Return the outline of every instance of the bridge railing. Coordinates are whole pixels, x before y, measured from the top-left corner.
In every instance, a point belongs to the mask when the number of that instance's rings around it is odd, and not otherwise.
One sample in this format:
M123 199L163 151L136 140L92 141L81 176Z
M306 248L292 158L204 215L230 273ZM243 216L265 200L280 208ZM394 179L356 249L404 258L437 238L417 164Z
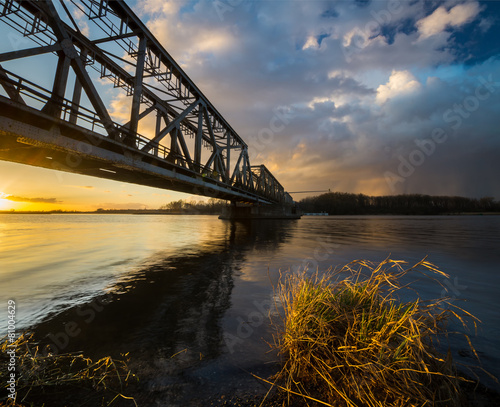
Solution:
M2 76L0 78L0 82L3 86L10 85L21 99L23 104L43 111L44 107L48 106L48 102L52 100L52 91L40 86L33 82L5 69L1 69ZM69 121L72 115L76 115L79 121L78 125L91 131L96 132L104 136L107 135L105 127L103 126L99 116L93 111L83 106L75 107L69 99L63 99L55 103L59 105L60 119L65 121Z
M41 110L51 100L52 96L51 91L36 84L14 73L4 69L1 73L5 74L0 79L0 84L5 85L11 85L22 99L25 105ZM71 117L75 116L79 126L96 133L106 138L106 130L102 124L98 115L91 110L83 106L75 106L69 99L63 99L57 102L59 106L61 120L69 122ZM168 160L173 163L177 163L180 167L187 168L187 164L183 159L182 155L172 153L168 147L159 144L150 154ZM152 140L141 134L137 133L136 147L140 150L142 146L146 145ZM200 166L197 171L216 180L216 177L211 169L207 167ZM115 126L125 134L129 131L118 123L114 122Z

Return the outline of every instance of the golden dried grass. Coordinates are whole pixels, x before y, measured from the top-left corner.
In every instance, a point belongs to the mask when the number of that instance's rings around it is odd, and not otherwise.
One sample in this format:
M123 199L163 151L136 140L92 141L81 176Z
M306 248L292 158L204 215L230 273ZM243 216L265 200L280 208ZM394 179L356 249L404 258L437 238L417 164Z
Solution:
M466 323L460 314L464 314L475 323L477 319L443 299L427 302L416 300L404 303L399 302L398 294L407 287L400 283L407 274L419 272L431 278L448 278L446 274L424 259L413 266L405 269L404 262L387 259L379 264L356 260L341 268L322 274L309 275L305 272L285 275L278 288L278 297L284 309L282 327L275 344L283 358L283 368L273 379L275 384L288 393L288 402L293 395L301 397L313 405L389 407L414 406L461 406L463 400L460 389L460 381L467 380L458 374L449 351L447 355L441 355L436 349L438 340L447 334L445 321L451 316L459 318L462 323Z
M123 388L132 380L138 378L129 370L125 360L116 360L110 357L106 357L93 361L80 353L46 354L39 353L39 346L33 339L33 335L25 334L19 336L14 343L10 343L5 337L0 344L0 380L5 384L7 380L8 372L7 365L8 361L7 350L16 349L16 379L17 403L24 403L32 398L30 394L40 392L47 394L64 386L75 386L99 392L105 391L112 396L111 400L103 401L103 405L110 406L120 399L128 399L136 405L134 398L122 395ZM12 399L5 399L6 402L12 402ZM14 404L18 406L23 404Z

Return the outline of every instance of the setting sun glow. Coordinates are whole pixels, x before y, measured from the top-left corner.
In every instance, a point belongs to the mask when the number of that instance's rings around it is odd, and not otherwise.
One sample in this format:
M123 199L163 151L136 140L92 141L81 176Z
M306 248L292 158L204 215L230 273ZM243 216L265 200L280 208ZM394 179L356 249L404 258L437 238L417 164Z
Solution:
M13 203L8 200L4 198L8 195L0 192L0 210L7 210L11 209L11 204Z

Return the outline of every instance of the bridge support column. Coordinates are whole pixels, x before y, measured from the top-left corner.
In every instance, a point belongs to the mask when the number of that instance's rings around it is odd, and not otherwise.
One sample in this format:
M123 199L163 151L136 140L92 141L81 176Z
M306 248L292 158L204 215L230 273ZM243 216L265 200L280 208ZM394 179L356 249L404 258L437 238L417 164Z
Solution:
M223 208L223 212L219 217L219 219L230 220L241 220L264 219L300 219L301 214L295 205L265 204L248 204L236 202L232 202L231 204Z

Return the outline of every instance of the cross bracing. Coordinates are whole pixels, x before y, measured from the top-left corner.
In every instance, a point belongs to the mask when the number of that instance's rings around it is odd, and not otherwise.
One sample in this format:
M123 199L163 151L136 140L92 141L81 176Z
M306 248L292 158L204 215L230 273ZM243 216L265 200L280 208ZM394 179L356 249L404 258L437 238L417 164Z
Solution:
M0 158L48 167L41 157L49 153L45 158L68 152L80 153L82 165L50 167L77 172L229 199L254 202L291 203L291 197L266 167L251 165L247 145L124 1L101 0L39 1L0 0L0 20L16 35L10 38L14 49L0 54L0 141L2 145ZM40 80L37 71L30 77L18 73L17 64L50 59L54 68L52 80Z

